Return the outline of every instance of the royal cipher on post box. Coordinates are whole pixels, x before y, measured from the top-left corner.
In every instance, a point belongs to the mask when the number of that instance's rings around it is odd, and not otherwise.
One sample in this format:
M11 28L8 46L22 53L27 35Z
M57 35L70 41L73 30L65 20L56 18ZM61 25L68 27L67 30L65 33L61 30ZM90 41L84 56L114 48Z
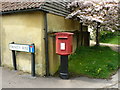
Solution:
M58 32L60 33L55 33L56 37L56 53L60 55L70 55L72 52L72 45L73 33L63 32Z

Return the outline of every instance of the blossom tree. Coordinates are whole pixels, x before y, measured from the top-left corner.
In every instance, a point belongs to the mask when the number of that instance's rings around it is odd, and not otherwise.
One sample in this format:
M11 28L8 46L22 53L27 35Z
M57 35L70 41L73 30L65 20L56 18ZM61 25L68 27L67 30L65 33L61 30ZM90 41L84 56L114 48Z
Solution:
M118 10L120 9L119 5L119 1L117 0L74 0L68 4L68 8L73 12L66 17L67 18L75 18L79 20L81 24L89 26L94 29L96 29L96 45L99 45L99 34L100 30L118 30L119 26L119 20L118 16L119 16Z

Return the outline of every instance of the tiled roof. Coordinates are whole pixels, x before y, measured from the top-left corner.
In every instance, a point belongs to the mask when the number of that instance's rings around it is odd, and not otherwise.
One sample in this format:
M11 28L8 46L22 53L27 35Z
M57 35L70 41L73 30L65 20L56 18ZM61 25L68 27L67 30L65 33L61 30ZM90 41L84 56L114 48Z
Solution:
M40 7L43 3L44 2L3 2L1 3L2 5L1 4L2 8L0 11L5 12L6 11L10 11L19 10L32 8L36 8Z
M19 11L30 9L34 9L46 11L50 13L57 14L57 15L66 16L70 13L69 10L66 9L66 5L68 5L64 2L3 2L1 3L0 3L2 7L1 6L0 12L5 13L11 11L17 11L21 10Z

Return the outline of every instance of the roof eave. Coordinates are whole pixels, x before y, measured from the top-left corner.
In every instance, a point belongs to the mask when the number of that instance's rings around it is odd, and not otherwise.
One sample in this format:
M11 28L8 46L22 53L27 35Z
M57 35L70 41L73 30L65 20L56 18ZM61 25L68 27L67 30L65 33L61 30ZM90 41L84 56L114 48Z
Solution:
M14 10L6 11L0 12L0 15L10 14L17 13L25 12L34 11L42 11L48 13L50 12L42 10L39 8L33 8L31 9L26 9Z

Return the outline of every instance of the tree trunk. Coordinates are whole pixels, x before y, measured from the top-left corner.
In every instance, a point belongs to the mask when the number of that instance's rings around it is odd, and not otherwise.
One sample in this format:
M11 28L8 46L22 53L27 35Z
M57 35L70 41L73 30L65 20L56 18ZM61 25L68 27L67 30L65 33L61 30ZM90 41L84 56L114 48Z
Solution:
M79 46L79 31L76 32L77 38L77 49Z
M99 40L100 34L99 27L100 23L97 23L96 36L96 46L99 46L100 45Z
M80 23L81 29L81 46L83 46L83 25L82 24L84 23Z

